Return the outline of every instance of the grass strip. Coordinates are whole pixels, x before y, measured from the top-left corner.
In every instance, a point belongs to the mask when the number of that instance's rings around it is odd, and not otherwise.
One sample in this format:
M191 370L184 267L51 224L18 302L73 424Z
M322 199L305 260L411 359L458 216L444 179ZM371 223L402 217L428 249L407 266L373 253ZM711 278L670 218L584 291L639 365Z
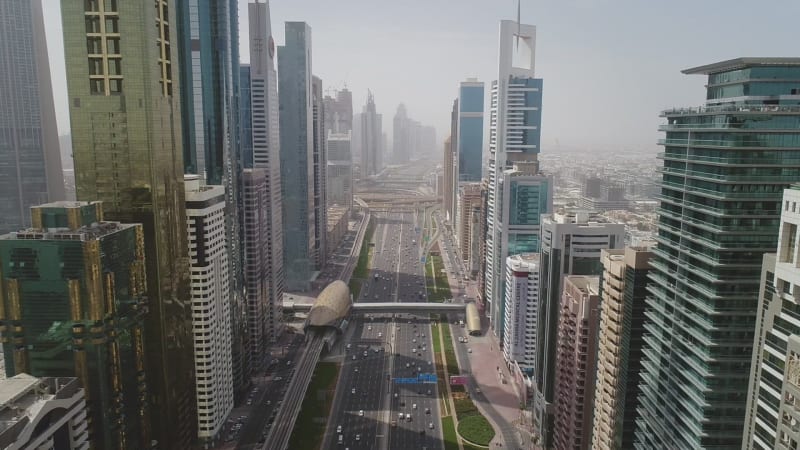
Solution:
M441 422L442 429L444 442L444 450L459 450L458 441L454 424L453 418L450 416L446 417L442 417Z
M480 446L487 446L495 436L495 432L493 428L486 418L479 414L468 416L462 419L459 416L458 429L458 434L464 439Z
M322 362L317 364L292 433L289 443L289 448L306 449L320 449L327 421L333 401L339 370L338 364Z

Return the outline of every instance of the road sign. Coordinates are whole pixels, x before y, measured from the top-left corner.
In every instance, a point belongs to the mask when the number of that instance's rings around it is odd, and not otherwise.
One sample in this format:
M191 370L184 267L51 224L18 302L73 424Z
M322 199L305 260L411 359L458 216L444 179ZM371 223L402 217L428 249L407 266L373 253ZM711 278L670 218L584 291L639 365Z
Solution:
M451 375L450 378L450 384L453 385L467 385L468 383L468 378L467 376L457 375Z

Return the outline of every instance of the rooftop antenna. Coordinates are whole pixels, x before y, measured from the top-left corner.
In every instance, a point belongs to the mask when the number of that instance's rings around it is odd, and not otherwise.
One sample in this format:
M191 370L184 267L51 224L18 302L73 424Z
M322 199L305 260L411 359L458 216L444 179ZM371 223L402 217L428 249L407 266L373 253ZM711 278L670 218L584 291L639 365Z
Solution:
M516 37L516 50L518 51L520 35L521 33L521 0L517 0L518 7L517 10L517 19L518 31Z

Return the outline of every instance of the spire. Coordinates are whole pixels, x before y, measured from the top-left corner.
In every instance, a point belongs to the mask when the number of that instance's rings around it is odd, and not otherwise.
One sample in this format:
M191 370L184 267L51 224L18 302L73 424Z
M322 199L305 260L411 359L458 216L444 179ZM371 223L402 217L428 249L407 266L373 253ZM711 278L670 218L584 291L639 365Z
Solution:
M521 31L521 0L517 0L518 5L517 12L517 23L518 29L516 39L516 44L517 50L518 50Z

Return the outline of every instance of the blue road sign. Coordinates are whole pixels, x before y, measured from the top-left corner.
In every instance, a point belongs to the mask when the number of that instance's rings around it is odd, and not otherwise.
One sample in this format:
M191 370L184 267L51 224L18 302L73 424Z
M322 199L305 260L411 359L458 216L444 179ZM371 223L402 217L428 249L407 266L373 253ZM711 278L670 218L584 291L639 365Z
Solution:
M420 374L414 378L394 378L393 381L396 384L433 384L437 383L438 377L434 374Z

